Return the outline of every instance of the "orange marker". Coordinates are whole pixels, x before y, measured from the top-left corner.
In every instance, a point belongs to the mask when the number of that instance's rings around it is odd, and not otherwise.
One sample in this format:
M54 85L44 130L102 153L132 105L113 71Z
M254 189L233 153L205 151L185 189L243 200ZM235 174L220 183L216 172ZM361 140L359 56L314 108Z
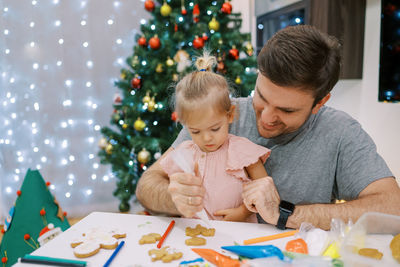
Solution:
M246 245L263 242L277 239L291 236L295 235L299 230L291 230L293 231L289 231L273 235L261 237L245 240L243 241L244 245Z
M167 229L159 241L157 245L157 249L158 248L160 249L162 245L162 244L169 233L173 227L175 223L175 222L176 221L172 220Z

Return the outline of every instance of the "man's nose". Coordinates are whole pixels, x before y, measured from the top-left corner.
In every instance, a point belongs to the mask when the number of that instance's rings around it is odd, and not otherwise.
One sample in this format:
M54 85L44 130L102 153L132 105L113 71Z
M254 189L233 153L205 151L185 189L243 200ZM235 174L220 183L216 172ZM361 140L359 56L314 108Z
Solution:
M261 114L261 119L263 123L272 123L276 121L277 121L277 116L273 108L271 108L267 106L265 106L262 111Z

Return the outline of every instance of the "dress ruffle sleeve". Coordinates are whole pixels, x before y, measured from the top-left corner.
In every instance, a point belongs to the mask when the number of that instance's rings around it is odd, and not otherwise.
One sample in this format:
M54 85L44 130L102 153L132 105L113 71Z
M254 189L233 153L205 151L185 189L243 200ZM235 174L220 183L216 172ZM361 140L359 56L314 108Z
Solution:
M226 167L226 171L236 177L245 181L250 181L246 174L244 168L255 163L260 159L264 164L271 152L271 150L265 147L256 144L252 142L246 138L232 135L230 135L227 164Z
M179 172L184 172L183 166L182 165L178 165L179 160L174 159L176 153L180 153L185 156L183 158L187 160L187 162L184 162L183 165L188 166L189 163L189 166L193 165L193 151L191 151L192 147L192 145L191 141L186 141L182 143L179 146L173 150L160 161L160 164L162 168L168 175L169 176ZM182 159L182 157L179 158Z

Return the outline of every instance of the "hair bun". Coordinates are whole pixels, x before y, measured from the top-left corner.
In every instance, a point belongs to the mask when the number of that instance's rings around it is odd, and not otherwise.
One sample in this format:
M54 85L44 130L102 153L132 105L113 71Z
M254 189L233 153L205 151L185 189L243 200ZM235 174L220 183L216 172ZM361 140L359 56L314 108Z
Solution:
M217 61L215 56L211 56L209 52L205 51L202 56L198 57L196 61L195 65L198 71L213 71L213 67L216 65Z

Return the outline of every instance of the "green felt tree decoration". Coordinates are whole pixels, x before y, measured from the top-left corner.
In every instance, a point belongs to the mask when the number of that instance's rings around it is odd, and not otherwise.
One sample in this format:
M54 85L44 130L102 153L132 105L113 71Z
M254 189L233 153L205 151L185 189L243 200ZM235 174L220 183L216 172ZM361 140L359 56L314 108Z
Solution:
M117 179L117 187L113 194L120 200L119 210L124 211L129 211L129 202L135 192L137 182L144 170L160 157L175 139L180 128L176 121L176 115L170 107L169 102L175 83L186 74L194 70L193 63L198 55L202 55L204 47L217 57L218 63L215 67L214 71L223 75L228 79L235 90L237 96L248 96L254 88L256 77L256 60L249 33L240 33L242 20L240 13L232 13L232 4L227 0L146 0L143 7L153 16L141 25L141 33L134 38L137 42L133 49L133 53L126 58L127 67L121 70L121 77L115 84L120 90L114 97L114 109L110 123L112 127L103 127L101 131L103 136L99 141L101 164L111 164L113 173Z
M63 231L69 228L70 226L66 218L66 214L59 206L57 201L50 192L48 187L51 183L47 182L46 184L39 172L28 170L20 190L17 191L17 198L6 219L4 227L5 231L0 248L0 257L2 261L2 267L12 266L21 257L32 252Z

